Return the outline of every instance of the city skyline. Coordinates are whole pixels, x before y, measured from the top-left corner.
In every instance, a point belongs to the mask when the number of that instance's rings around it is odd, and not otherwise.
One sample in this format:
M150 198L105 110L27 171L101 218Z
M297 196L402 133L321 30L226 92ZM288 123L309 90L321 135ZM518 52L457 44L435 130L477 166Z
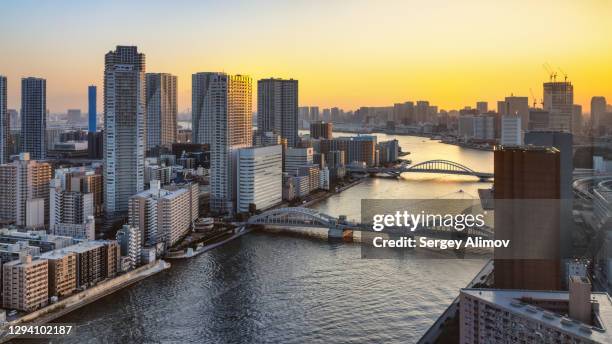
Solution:
M178 77L178 109L182 112L191 107L191 74L206 71L249 75L255 80L273 77L300 80L300 105L336 106L349 110L364 106L382 106L409 100L427 100L443 109L459 109L482 100L489 102L489 106L511 94L529 97L532 103L531 89L538 100L542 97L542 83L550 79L542 64L549 63L562 81L564 70L575 85L575 102L589 113L591 96L603 96L611 100L612 71L605 67L612 54L604 42L612 26L604 20L612 4L598 1L530 4L526 2L493 4L477 1L462 5L441 1L430 5L416 4L390 1L383 7L364 2L328 3L295 2L288 6L266 2L254 4L184 3L178 5L150 2L144 7L129 3L122 6L122 12L110 12L114 4L94 4L22 2L5 6L0 27L7 35L5 57L0 64L0 73L8 78L8 108L19 108L20 96L19 83L22 77L35 76L48 80L48 108L53 114L72 108L87 109L87 85L102 87L103 74L100 57L115 45L136 45L148 58L147 72L170 73ZM152 26L155 18L169 21L164 29ZM143 11L142 18L131 16L136 6ZM240 23L228 28L223 18ZM33 24L23 27L17 24L26 19ZM103 103L98 93L98 112ZM247 28L250 35L239 34ZM132 24L116 26L112 22ZM251 16L255 10L262 15Z

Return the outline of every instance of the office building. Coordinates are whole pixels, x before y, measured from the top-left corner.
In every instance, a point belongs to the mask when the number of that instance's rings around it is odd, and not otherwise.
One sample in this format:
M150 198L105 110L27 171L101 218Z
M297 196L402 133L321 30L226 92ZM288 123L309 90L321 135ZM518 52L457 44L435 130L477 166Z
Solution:
M512 95L512 96L507 97L502 101L498 101L498 112L500 117L507 116L518 116L521 121L521 129L524 130L528 128L529 114L529 108L528 97L521 97Z
M159 181L153 180L149 189L133 196L129 200L129 225L138 229L141 234L141 245L153 246L159 243L164 243L167 249L174 245L187 234L192 224L199 217L199 188L197 183L181 186L170 186L165 189L161 189Z
M97 87L92 85L93 86L88 86L88 133L95 133L97 129Z
M464 344L487 343L543 343L547 344L566 343L612 343L612 301L606 293L591 293L588 281L580 280L569 292L516 290L480 289L461 289L459 298L460 316L459 324L460 338L459 343Z
M146 73L146 92L147 124L146 128L147 136L147 149L149 150L159 146L170 147L177 139L177 77L167 73Z
M299 167L313 164L313 158L314 152L313 148L288 148L285 153L284 160L284 172L294 175L296 174Z
M257 123L258 131L271 131L286 139L288 147L296 147L299 138L298 133L298 81L291 79L287 80L271 78L269 79L263 79L258 81L258 100Z
M120 248L122 257L127 257L127 264L124 268L125 271L134 269L140 264L142 252L142 241L141 232L139 228L128 225L124 225L121 229L117 231L116 238Z
M68 252L73 252L76 256L76 281L77 288L92 286L105 279L115 277L118 271L118 264L120 257L120 249L118 243L113 240L97 240L95 241L84 241L74 245L66 247L63 251Z
M560 154L558 150L552 147L524 146L500 146L494 152L494 187L495 209L494 224L496 240L510 240L510 245L506 248L496 248L494 252L494 282L497 289L559 290L561 285L560 256L560 205L561 191Z
M333 139L333 124L331 123L321 121L317 121L310 124L310 135L311 139Z
M278 204L282 201L282 146L278 145L253 148L244 148L239 150L238 155L238 162L237 173L238 177L237 200L237 212L249 212L252 204L258 210L263 210Z
M104 89L104 170L105 193L104 203L107 214L121 213L127 211L127 204L129 197L144 190L144 165L146 138L145 88L145 55L137 52L137 46L117 46L116 50L108 52L105 56Z
M522 118L516 115L511 116L502 116L501 121L501 137L500 144L503 146L518 146L522 145L523 140L522 125Z
M574 101L573 92L573 85L569 82L558 82L555 81L544 83L543 109L549 112L550 116L550 130L572 132L572 117Z
M607 102L605 97L599 96L594 96L591 100L591 104L590 109L591 119L593 128L597 128L605 122L602 120L605 115L607 111Z
M46 159L47 146L46 145L46 137L47 133L46 128L46 113L47 109L46 104L46 79L29 77L22 79L21 86L21 152L28 152L32 160L42 160Z
M210 116L212 120L212 127L215 134L211 143L210 182L211 189L210 196L210 210L219 214L233 214L235 210L236 190L236 157L238 149L252 146L252 84L250 76L240 75L228 75L224 73L217 73L211 78L204 108L204 116Z
M0 75L0 165L8 162L9 154L10 132L11 123L8 112L7 107L8 98L7 97L7 77Z
M71 295L76 290L77 284L77 258L75 252L69 252L59 249L61 250L55 250L44 253L40 256L40 258L48 261L48 295L58 297Z
M8 309L13 309L28 312L44 307L48 304L48 262L44 259L33 259L32 256L27 255L18 260L12 261L7 263L2 266L2 290L3 308Z

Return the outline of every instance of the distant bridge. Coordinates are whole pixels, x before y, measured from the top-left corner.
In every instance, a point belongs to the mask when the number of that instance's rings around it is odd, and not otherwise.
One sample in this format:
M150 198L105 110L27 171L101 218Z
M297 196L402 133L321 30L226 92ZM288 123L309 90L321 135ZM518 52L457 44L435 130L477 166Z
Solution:
M467 175L474 176L482 180L487 180L494 177L493 173L478 172L464 165L452 161L439 159L437 160L431 160L423 162L410 166L401 165L393 167L371 167L347 166L347 171L357 173L381 174L385 174L398 177L403 173L409 172L432 173L444 174Z
M345 230L376 232L372 228L372 224L364 224L347 220L345 216L341 216L338 218L325 214L313 209L301 207L289 207L273 209L252 217L248 220L247 225L256 225L288 227L302 227L327 228L329 237L334 237L341 238ZM493 238L493 233L487 228L467 228L462 231L458 231L447 227L435 228L418 227L413 231L408 231L403 227L387 227L379 232L394 235L401 235L424 236L438 238L450 238L457 235L488 238Z

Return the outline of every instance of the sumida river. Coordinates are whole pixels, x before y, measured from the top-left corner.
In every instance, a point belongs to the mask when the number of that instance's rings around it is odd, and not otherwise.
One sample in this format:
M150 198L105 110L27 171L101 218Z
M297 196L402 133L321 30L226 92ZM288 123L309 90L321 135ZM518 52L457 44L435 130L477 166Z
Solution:
M77 324L75 336L53 342L72 343L399 343L415 343L458 293L458 289L465 286L484 264L484 260L440 259L411 259L409 254L397 259L361 259L359 243L331 243L312 233L265 232L248 234L226 245L189 260L172 261L172 268L62 317L57 322ZM478 198L477 189L491 186L469 176L453 176L406 173L399 179L377 178L368 180L318 204L314 208L333 215L343 214L359 220L361 198ZM410 151L413 163L434 159L445 159L462 163L478 171L493 171L492 152L473 150L444 144L425 138L376 134L380 141L397 138L405 151ZM338 136L351 134L334 133Z

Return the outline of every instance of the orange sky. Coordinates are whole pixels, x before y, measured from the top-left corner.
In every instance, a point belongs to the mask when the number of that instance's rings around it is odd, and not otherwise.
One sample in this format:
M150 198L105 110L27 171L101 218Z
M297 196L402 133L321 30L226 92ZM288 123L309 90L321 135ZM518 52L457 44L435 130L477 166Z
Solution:
M0 29L3 45L0 73L9 77L9 108L19 108L19 79L27 75L47 78L49 110L60 113L69 108L86 109L87 84L99 85L99 107L101 111L103 64L104 54L118 44L135 44L146 54L147 72L171 72L179 78L179 110L190 108L191 74L200 71L221 71L251 75L255 80L272 76L299 79L301 105L338 106L349 110L362 106L382 106L406 100L427 100L443 109L456 109L485 99L493 109L496 101L512 93L531 97L530 88L539 100L542 96L542 83L549 78L541 64L548 63L556 69L561 66L575 86L575 100L588 113L591 96L600 95L612 100L612 67L611 21L612 1L466 1L384 1L296 1L274 1L226 2L183 1L178 4L166 1L85 3L25 1L4 5L0 17Z

